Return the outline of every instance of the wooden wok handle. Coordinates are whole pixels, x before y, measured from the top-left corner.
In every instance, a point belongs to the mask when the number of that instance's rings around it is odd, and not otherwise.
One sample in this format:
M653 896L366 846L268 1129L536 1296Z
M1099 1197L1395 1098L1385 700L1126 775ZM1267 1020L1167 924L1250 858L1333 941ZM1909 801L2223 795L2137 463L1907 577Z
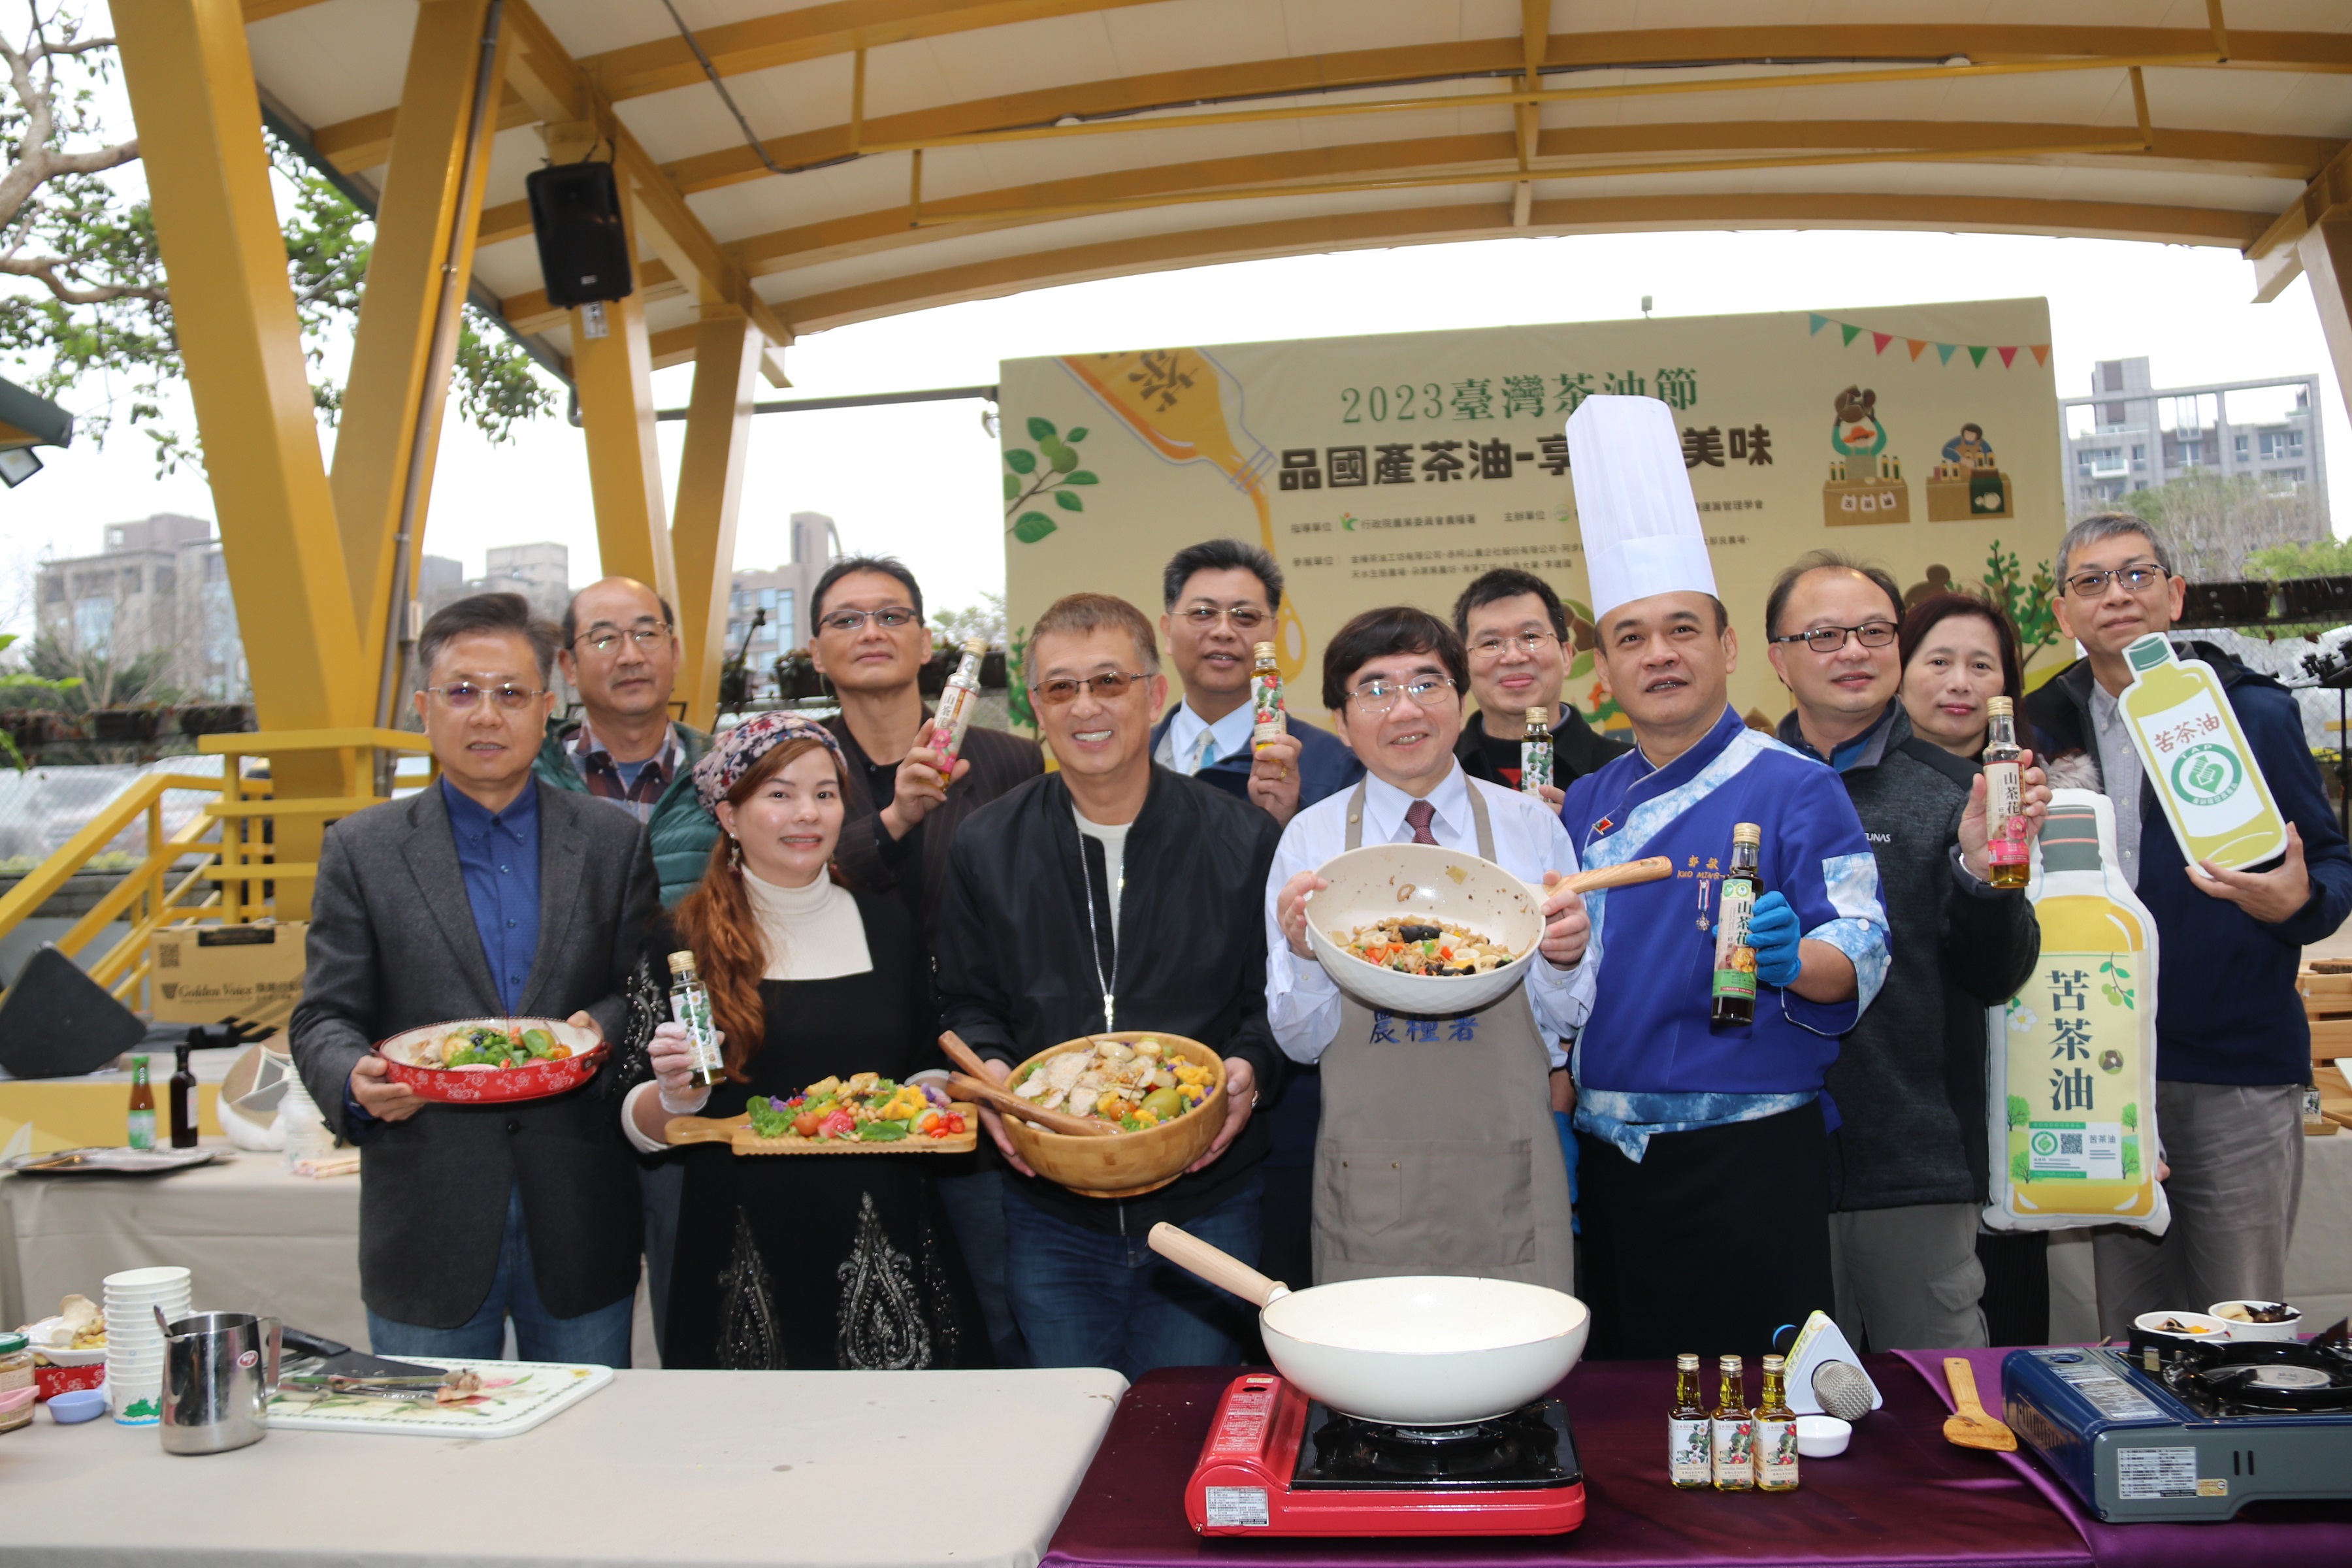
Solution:
M950 1076L947 1088L950 1096L958 1100L985 1103L1005 1114L1013 1115L1055 1132L1085 1137L1117 1136L1119 1129L1108 1123L1056 1110L1048 1110L979 1079L960 1072Z
M1289 1293L1287 1287L1212 1245L1167 1222L1156 1223L1148 1235L1148 1246L1182 1268L1263 1309L1276 1300Z
M1673 861L1666 857L1652 857L1612 867L1584 870L1567 878L1548 891L1557 892L1562 887L1579 893L1646 882L1666 878L1673 873Z
M674 1145L715 1142L730 1142L733 1132L750 1124L747 1113L733 1118L718 1119L697 1116L680 1116L672 1118L665 1124L664 1134L667 1142Z

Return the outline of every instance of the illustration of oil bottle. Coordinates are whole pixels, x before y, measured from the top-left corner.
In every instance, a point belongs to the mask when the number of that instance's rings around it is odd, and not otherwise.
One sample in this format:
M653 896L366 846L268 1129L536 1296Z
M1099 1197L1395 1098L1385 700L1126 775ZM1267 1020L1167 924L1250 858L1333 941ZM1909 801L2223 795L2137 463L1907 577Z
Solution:
M2118 699L2147 776L2152 783L2179 846L2192 868L2203 860L2228 870L2256 865L2283 854L2286 845L2286 826L2214 669L2200 659L2182 659L2164 635L2153 632L2128 644L2124 652L2135 678Z

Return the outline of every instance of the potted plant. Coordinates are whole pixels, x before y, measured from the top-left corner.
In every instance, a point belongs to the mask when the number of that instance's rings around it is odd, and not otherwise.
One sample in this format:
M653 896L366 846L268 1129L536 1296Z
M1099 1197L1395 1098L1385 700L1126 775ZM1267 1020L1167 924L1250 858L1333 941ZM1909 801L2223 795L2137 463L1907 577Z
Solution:
M824 696L823 679L815 668L810 651L803 646L788 650L775 660L772 668L780 698L788 700L803 700Z
M154 705L144 704L124 708L100 708L90 711L91 739L102 743L142 743L154 739L165 716L165 710Z
M180 731L187 737L250 731L255 727L252 709L247 704L231 703L186 706L176 710Z

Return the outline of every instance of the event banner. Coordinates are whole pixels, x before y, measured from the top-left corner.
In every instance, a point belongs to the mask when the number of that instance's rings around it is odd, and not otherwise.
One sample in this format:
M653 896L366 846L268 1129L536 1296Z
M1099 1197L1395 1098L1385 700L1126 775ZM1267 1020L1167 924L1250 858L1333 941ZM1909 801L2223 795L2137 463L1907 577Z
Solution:
M1777 719L1789 706L1765 656L1762 606L1773 575L1804 552L1826 546L1887 566L1909 591L1980 581L1996 549L2032 567L2049 556L2064 524L2061 433L2045 300L2035 299L1824 311L1613 321L1129 351L1003 362L1000 376L1009 625L1018 630L1063 593L1113 592L1158 615L1162 563L1184 544L1223 534L1262 543L1280 561L1288 583L1276 646L1286 679L1307 678L1292 710L1319 720L1320 641L1357 612L1404 601L1444 614L1479 573L1507 565L1541 574L1579 617L1569 697L1605 726L1622 726L1592 669L1586 578L1564 427L1581 398L1604 394L1654 396L1672 407L1722 593L1741 643L1731 694L1739 710Z

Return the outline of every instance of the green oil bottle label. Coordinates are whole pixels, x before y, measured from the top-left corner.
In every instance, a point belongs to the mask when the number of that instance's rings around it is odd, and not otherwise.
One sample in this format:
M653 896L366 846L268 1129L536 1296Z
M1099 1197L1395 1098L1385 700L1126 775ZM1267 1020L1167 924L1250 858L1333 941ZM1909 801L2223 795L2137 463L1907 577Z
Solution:
M156 1143L156 1113L152 1110L131 1110L128 1115L128 1146L134 1150L152 1150Z
M1711 995L1751 999L1756 995L1756 954L1748 942L1748 921L1756 900L1755 882L1745 878L1727 878L1721 883Z

